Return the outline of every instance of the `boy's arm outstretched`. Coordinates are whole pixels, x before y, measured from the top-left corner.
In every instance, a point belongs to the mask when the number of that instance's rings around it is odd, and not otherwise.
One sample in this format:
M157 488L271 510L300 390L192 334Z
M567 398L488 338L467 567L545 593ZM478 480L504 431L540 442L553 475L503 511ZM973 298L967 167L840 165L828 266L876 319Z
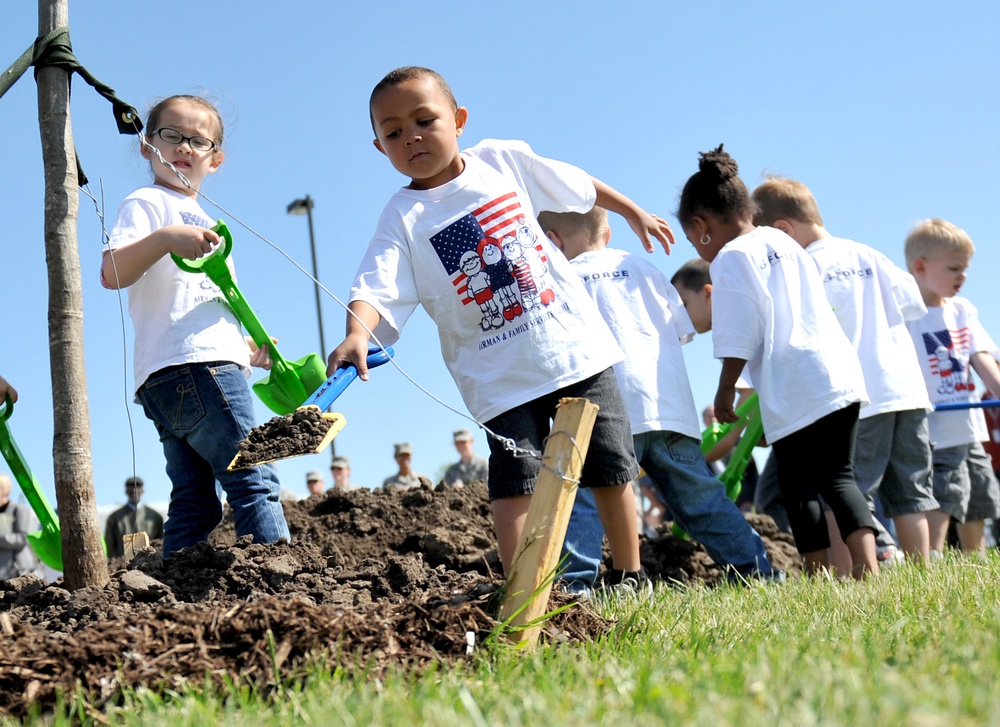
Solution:
M605 183L592 177L597 192L596 205L621 215L628 223L630 227L637 235L646 251L652 253L655 249L649 237L653 237L659 241L667 254L670 254L670 245L675 242L673 233L668 223L661 217L648 213L627 197Z
M101 281L104 288L117 289L128 287L134 283L154 264L165 255L172 252L186 259L196 259L212 251L220 241L219 235L212 230L191 225L169 225L156 230L146 237L114 250L112 259L112 252L107 250L103 254L101 270Z
M332 375L337 369L353 364L357 369L360 380L368 381L367 357L368 353L368 339L381 320L381 314L370 304L363 301L353 301L348 305L349 311L347 315L346 338L329 354L328 361L327 376Z
M995 397L1000 398L1000 365L989 352L981 351L972 355L970 362L971 366L981 378L988 391Z

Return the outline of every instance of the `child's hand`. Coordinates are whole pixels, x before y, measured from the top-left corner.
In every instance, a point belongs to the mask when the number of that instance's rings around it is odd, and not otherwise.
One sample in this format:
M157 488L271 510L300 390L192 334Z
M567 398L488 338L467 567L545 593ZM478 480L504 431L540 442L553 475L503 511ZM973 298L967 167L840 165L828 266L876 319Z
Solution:
M0 375L0 403L2 403L8 395L10 396L12 403L17 401L18 397L16 389L12 386Z
M196 260L213 251L219 244L221 240L218 234L212 230L191 225L172 225L160 229L159 232L167 238L169 251L183 258L190 260Z
M254 367L258 367L267 370L271 369L273 363L270 354L270 347L266 345L258 347L251 337L244 337L251 352L250 364ZM277 343L277 339L272 337L272 342Z
M637 235L646 251L651 253L655 250L650 238L652 237L658 240L667 254L671 252L670 245L675 243L674 235L668 223L662 218L639 209L635 218L629 217L628 221L631 228Z
M715 398L714 405L714 411L716 419L722 423L734 423L739 421L739 417L736 413L734 404L736 395L735 387L725 386L720 385Z
M332 375L339 369L351 364L356 367L360 379L367 381L368 377L367 357L368 353L368 337L367 333L350 335L332 351L328 358L327 377Z

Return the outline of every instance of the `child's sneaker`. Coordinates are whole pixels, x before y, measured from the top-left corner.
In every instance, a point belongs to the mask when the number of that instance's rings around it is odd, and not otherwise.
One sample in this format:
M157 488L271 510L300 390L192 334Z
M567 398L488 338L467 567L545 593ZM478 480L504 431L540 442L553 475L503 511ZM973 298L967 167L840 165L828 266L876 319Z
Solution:
M649 598L653 593L653 584L644 568L637 571L626 571L612 568L607 571L600 587L601 592L607 596L622 599L642 599Z
M882 546L877 547L877 557L880 567L890 567L899 563L905 559L903 553L894 545Z
M587 584L582 581L570 581L560 580L555 583L554 590L570 596L574 599L580 601L585 601L591 599L593 595L593 591Z

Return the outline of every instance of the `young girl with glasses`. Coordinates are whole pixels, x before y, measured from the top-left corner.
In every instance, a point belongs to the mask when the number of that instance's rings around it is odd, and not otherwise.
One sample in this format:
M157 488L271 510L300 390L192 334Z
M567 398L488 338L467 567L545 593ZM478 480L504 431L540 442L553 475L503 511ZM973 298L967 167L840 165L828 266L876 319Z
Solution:
M204 540L223 518L215 481L220 482L232 511L237 536L252 535L256 543L267 543L290 537L279 498L280 486L273 464L227 472L239 444L254 425L253 401L247 381L251 365L270 369L268 348L257 349L243 333L221 290L205 274L182 271L167 253L194 260L213 251L221 242L208 215L198 203L198 191L205 177L216 172L224 159L222 118L213 104L196 96L172 96L152 106L139 152L151 163L154 182L135 191L123 201L100 267L103 286L112 289L128 288L129 310L134 330L134 367L136 398L156 427L164 452L172 488L163 544L164 557Z

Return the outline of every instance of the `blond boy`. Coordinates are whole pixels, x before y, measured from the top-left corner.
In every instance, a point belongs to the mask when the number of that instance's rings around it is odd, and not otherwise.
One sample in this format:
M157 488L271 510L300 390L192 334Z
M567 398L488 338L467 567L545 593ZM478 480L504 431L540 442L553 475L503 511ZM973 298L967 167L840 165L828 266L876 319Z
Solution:
M925 317L908 323L931 401L936 406L944 404L976 404L980 399L972 372L978 373L993 396L1000 396L1000 370L996 358L1000 352L979 321L977 308L965 298L958 296L975 249L973 242L964 230L942 219L930 219L917 224L905 239L906 264L915 278L928 312ZM1000 517L1000 488L982 444L989 436L982 410L970 409L932 412L929 417L930 437L933 447L933 483L940 510L930 514L930 546L938 552L944 548L950 519L955 518L961 549L976 552L985 550L985 519Z

